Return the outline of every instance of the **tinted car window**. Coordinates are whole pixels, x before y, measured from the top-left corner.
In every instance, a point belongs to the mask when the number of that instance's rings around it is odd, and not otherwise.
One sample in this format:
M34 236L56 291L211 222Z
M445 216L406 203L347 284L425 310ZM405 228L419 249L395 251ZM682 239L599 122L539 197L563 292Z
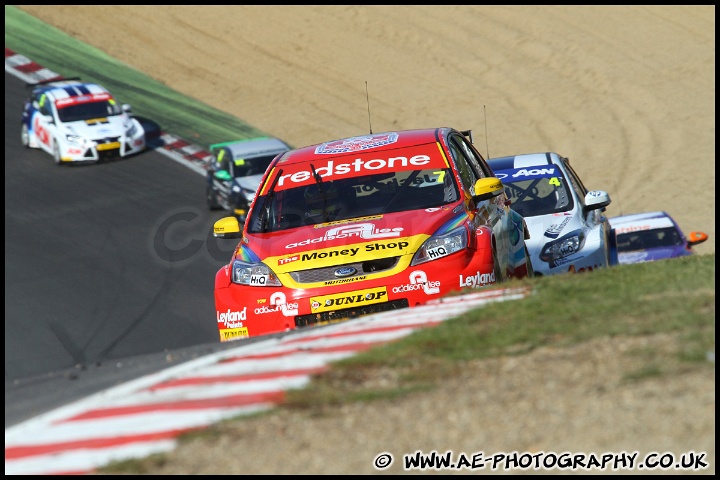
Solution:
M464 190L474 195L474 184L479 179L478 175L471 166L467 159L464 155L462 150L455 141L451 141L449 145L449 149L457 168Z
M572 186L575 190L577 192L578 200L584 208L585 202L585 196L588 191L566 158L562 158L565 169L567 173L567 177Z
M643 250L651 248L682 246L684 242L675 228L670 227L661 229L641 230L617 235L617 247L620 252Z
M416 170L403 170L388 174L365 175L323 182L306 186L282 190L263 195L256 200L249 227L250 232L269 232L302 226L360 217L436 207L455 201L459 198L451 169L418 169Z
M464 137L455 135L451 139L452 142L456 143L459 148L463 153L468 163L474 171L477 178L485 178L483 177L493 176L492 171L481 156Z

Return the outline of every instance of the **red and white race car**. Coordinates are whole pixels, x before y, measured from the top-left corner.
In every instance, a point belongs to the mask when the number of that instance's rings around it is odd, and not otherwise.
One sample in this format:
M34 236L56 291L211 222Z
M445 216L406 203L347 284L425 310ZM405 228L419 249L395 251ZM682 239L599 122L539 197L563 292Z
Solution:
M97 163L106 158L124 157L144 151L146 147L146 136L144 128L138 119L132 116L132 110L129 104L119 104L107 89L95 83L84 82L76 78L52 80L27 85L32 91L24 104L21 123L21 141L26 148L38 148L50 154L57 164Z
M217 238L241 238L228 264L217 271L214 290L217 324L221 342L286 331L301 327L330 323L370 313L416 306L458 290L491 286L510 278L534 276L525 243L528 233L523 217L511 209L502 184L473 145L470 131L462 132L448 127L369 134L291 150L276 157L265 172L241 232L237 217L220 218L213 227Z

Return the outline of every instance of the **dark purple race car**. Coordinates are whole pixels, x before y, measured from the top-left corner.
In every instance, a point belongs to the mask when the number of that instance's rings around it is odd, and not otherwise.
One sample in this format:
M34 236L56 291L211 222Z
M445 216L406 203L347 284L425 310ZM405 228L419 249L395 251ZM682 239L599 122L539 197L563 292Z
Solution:
M613 217L609 219L615 241L616 254L614 263L623 264L638 263L685 256L693 254L692 247L706 241L708 237L707 233L696 231L690 232L686 238L679 226L670 215L663 211L657 211Z

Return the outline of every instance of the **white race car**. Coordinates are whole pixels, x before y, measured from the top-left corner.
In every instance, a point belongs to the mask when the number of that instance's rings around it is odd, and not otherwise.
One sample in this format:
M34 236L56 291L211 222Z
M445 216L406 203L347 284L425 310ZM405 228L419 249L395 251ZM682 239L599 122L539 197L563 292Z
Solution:
M33 90L24 105L21 124L21 138L24 146L30 148L39 148L51 154L56 164L80 162L96 163L105 158L123 157L143 151L146 147L145 129L137 119L131 116L131 106L126 104L119 105L107 89L97 84L84 82L74 78L41 82L27 86Z
M536 276L560 273L588 271L611 266L610 224L603 211L611 202L609 193L599 190L588 191L566 158L552 152L544 152L502 157L487 160L490 166L503 183L507 194L511 201L511 208L523 216L530 232L530 239L526 241Z

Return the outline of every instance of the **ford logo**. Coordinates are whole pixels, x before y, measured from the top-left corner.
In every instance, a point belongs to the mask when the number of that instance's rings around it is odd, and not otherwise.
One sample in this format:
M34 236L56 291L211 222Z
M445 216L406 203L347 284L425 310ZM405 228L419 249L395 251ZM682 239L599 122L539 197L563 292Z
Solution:
M356 268L352 267L343 267L335 270L334 275L339 278L348 277L353 275L357 272Z

